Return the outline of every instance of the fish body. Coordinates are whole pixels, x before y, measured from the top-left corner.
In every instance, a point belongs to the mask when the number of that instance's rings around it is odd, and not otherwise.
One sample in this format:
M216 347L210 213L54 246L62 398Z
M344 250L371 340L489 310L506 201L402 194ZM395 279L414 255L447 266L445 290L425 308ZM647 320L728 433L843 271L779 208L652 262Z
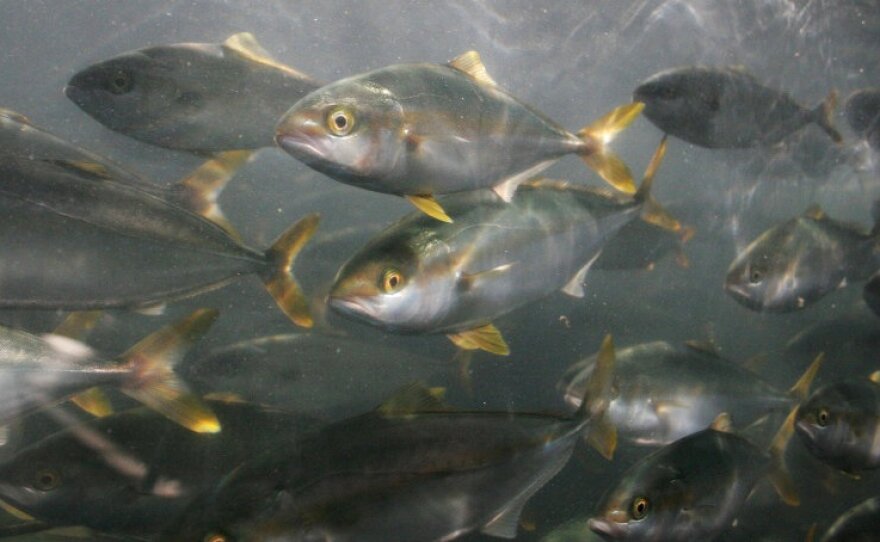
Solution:
M467 53L445 65L424 63L394 65L334 82L309 94L293 106L280 121L275 133L278 145L300 161L338 181L374 191L399 195L425 197L492 187L507 200L517 185L568 153L586 157L605 179L630 193L636 192L626 167L619 160L603 152L603 143L633 119L641 106L629 106L620 119L576 136L509 94L492 81L475 52Z
M109 129L153 145L199 153L254 149L273 146L273 127L279 118L292 104L319 86L313 79L271 59L250 33L235 34L222 44L188 43L150 47L129 52L88 67L74 75L65 88L65 93L77 106Z
M880 265L880 252L877 248L877 231L867 232L848 224L831 219L818 209L814 208L801 215L767 230L748 245L734 260L729 268L724 287L728 294L745 307L758 311L777 312L789 312L807 307L831 292L851 282L867 279Z
M869 88L855 91L847 98L844 109L844 113L848 123L856 135L867 140L873 148L880 150L880 88Z
M146 307L189 296L221 286L244 274L259 274L288 316L308 326L311 322L289 270L294 255L316 227L317 216L302 220L265 253L244 246L217 224L142 189L70 163L10 157L0 163L0 244L5 255L0 264L0 308L90 309Z
M270 442L290 444L313 423L301 417L248 404L208 401L223 426L223 432L211 436L197 435L165 420L151 411L139 408L69 427L21 450L0 468L0 500L50 526L83 526L106 533L146 536L158 533L199 494L212 486L241 463L262 452Z
M840 516L831 526L819 542L876 542L880 528L880 497L873 497L850 509Z
M777 389L749 370L712 352L687 346L674 346L662 340L619 350L616 354L612 395L604 416L616 429L619 437L639 445L661 446L707 428L719 414L728 413L736 426L745 426L772 412L788 412L797 400ZM591 357L572 365L557 386L564 392L566 403L574 407L579 406L596 360Z
M880 385L866 379L838 382L821 387L801 406L796 424L796 431L802 442L812 454L826 463L847 473L854 474L880 467Z
M758 146L771 146L811 123L817 123L835 141L841 141L841 136L831 125L831 114L836 100L834 94L814 109L805 108L785 92L765 86L752 75L737 67L716 68L692 66L667 70L653 75L638 86L634 92L634 99L645 104L644 115L663 132L693 144L709 148L744 148Z

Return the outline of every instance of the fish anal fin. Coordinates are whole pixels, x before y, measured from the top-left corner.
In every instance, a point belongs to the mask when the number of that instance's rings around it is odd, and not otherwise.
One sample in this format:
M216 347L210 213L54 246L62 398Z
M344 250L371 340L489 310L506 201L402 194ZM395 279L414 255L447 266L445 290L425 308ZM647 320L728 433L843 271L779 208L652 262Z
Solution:
M454 221L446 214L442 207L432 195L406 195L405 198L420 211L431 217L444 222L451 223Z
M817 204L812 204L803 214L803 216L809 218L816 220L821 220L826 218L826 215L822 208Z
M456 57L447 64L449 66L466 74L476 81L483 84L491 86L498 86L489 74L484 65L478 52L473 50L470 50Z
M104 417L113 413L113 408L109 399L103 391L99 388L93 387L70 398L73 403L81 409L96 417Z
M78 311L69 314L55 329L52 334L62 336L81 341L85 339L94 328L97 323L103 315L103 311Z
M306 79L311 79L310 77L276 60L259 44L254 36L249 32L241 32L231 36L224 41L222 45L223 49L241 58L260 64L286 72L296 77Z
M577 272L562 289L562 292L570 296L577 298L583 298L585 294L584 285L588 271L601 254L600 250L583 266Z
M460 348L467 350L483 350L497 355L508 356L510 352L509 347L498 329L493 324L487 324L483 326L469 330L447 335L450 340Z
M592 423L585 438L588 444L607 460L612 460L615 452L618 441L618 437L616 428L608 419L604 414Z
M266 253L267 260L271 262L271 266L263 279L266 289L289 319L299 326L309 328L315 324L310 310L309 302L298 283L292 275L292 269L295 258L312 237L317 229L320 219L316 212L301 219L278 237Z
M805 401L808 397L810 393L810 387L824 360L825 355L824 352L817 355L816 357L806 370L793 386L789 389L788 394L799 401Z

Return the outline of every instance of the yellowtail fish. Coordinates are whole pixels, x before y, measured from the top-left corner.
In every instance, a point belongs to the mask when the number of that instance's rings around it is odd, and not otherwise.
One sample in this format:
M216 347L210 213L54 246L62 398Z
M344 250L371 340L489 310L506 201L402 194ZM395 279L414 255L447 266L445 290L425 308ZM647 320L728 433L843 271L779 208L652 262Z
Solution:
M475 51L467 52L445 65L423 63L395 65L352 77L324 86L301 99L282 117L276 129L276 141L280 147L309 166L341 182L374 191L404 196L426 214L445 221L451 220L434 196L491 187L506 202L512 198L517 186L566 154L577 154L605 180L626 193L636 192L627 166L604 147L637 116L643 106L636 103L619 107L598 121L573 134L501 89L492 79Z
M85 68L72 77L65 88L65 95L84 111L107 128L152 145L200 153L213 153L232 150L250 150L273 145L273 127L279 118L292 104L319 86L313 79L273 59L250 33L238 33L221 44L191 43L156 46L128 52Z
M665 148L665 138L648 168L643 184L633 198L552 181L534 181L521 185L508 204L490 190L449 196L443 204L459 216L454 223L442 223L416 212L386 229L343 265L329 294L329 304L334 311L398 333L444 333L461 349L480 349L506 356L509 347L491 321L516 308L561 290L574 297L582 297L584 277L606 244L623 226L640 217L673 230L681 227L649 197L653 178Z

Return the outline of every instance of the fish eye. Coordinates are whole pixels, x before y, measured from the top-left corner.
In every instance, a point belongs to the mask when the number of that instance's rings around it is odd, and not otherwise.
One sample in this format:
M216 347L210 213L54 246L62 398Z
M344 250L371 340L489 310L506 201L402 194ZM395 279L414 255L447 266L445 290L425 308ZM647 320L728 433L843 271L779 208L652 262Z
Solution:
M34 488L41 491L49 491L55 489L60 485L61 479L60 474L55 469L39 469L36 474L33 485Z
M130 74L126 71L118 70L112 76L109 80L109 90L115 94L123 94L131 91L133 85L133 81Z
M642 519L646 516L649 509L649 500L645 497L636 497L633 501L631 507L631 514L634 519L638 520Z
M823 427L827 426L830 421L831 415L827 408L822 407L818 411L816 417L817 422L819 426Z
M761 269L754 267L750 269L748 279L751 284L756 285L761 283L763 279L763 273Z
M381 287L385 293L392 293L400 289L404 283L404 278L402 273L398 270L394 268L388 268L383 273Z
M345 107L336 107L330 111L327 117L327 127L332 133L338 136L344 136L349 134L353 130L355 123L355 119L352 111Z

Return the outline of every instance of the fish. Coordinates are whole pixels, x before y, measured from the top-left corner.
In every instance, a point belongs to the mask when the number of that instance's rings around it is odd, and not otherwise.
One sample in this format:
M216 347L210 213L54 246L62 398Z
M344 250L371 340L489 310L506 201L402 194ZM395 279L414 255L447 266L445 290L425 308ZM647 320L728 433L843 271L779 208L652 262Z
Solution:
M236 150L251 150L274 146L273 129L279 117L294 103L321 85L314 79L273 59L250 33L244 32L233 35L222 43L184 43L149 47L128 52L86 67L71 77L64 90L65 95L83 111L109 129L151 145L202 154Z
M577 154L609 184L631 195L636 189L626 164L604 147L639 114L642 105L635 103L619 107L575 135L503 90L489 75L477 51L468 51L446 64L415 63L394 65L333 82L301 98L279 121L275 133L278 146L308 166L340 182L373 191L403 196L424 213L446 222L453 220L434 196L491 187L505 202L512 199L517 186L567 154Z
M695 145L708 148L733 148L770 147L811 123L816 123L834 142L841 143L842 137L833 125L832 117L837 98L836 92L832 91L824 101L813 109L806 108L799 104L787 93L766 86L740 66L716 67L689 66L660 71L638 85L633 94L633 99L645 104L644 116L663 132Z
M868 233L856 226L829 218L818 206L813 206L801 215L772 227L761 234L736 256L728 270L724 285L725 291L741 305L752 310L770 312L792 312L809 307L829 293L853 282L868 279L880 266L878 244L880 238L880 206L876 202L873 210L875 225Z
M187 512L159 541L209 540L216 542L247 540L251 542L325 540L362 542L396 540L412 542L450 540L474 531L501 538L515 538L521 511L529 499L565 466L589 421L602 407L602 402L590 400L572 417L548 414L453 410L438 403L434 395L409 387L402 391L410 397L400 401L392 396L393 409L382 409L333 424L299 440L299 448L265 456L236 470L207 498ZM600 349L602 362L609 361L614 341L607 335ZM605 372L599 371L590 389L606 389Z
M6 507L30 516L50 527L81 526L105 533L146 537L158 534L193 500L242 463L252 458L274 443L292 444L301 435L321 426L316 420L296 414L252 404L209 399L205 402L216 415L223 428L222 432L212 435L199 435L186 430L148 409L136 408L66 428L24 448L0 467L0 498Z
M58 403L96 387L114 387L195 433L217 433L221 428L218 419L187 387L174 371L175 366L192 344L208 330L219 314L214 309L200 309L185 318L146 337L117 358L109 359L70 337L54 334L40 336L0 326L0 425L4 425L38 410Z
M872 497L849 509L838 517L821 538L819 542L875 542L880 531L880 497ZM812 542L812 536L807 541Z
M872 375L872 379L844 380L826 385L818 389L801 405L795 427L797 435L812 455L843 472L858 476L862 471L880 468L880 384L880 371Z
M726 413L736 425L744 427L771 413L786 413L808 397L811 384L823 361L823 356L818 356L789 391L779 390L755 373L737 363L724 358L712 349L696 343L674 346L663 340L633 346L616 352L612 391L603 419L594 421L593 427L604 427L606 432L616 433L618 439L642 446L664 446L705 428L722 413ZM593 370L595 359L591 357L580 361L568 368L558 384L568 405L577 408Z
M5 256L0 262L0 308L85 310L114 308L145 309L218 288L245 274L258 274L282 311L298 326L312 326L308 303L290 271L295 257L317 228L319 216L309 214L283 233L266 252L247 247L216 223L134 185L106 177L102 171L73 162L8 157L0 161L0 247Z
M793 409L765 452L746 439L730 431L729 420L722 416L709 428L685 437L654 452L638 461L623 474L618 482L603 498L596 515L589 520L589 528L607 540L683 542L712 540L729 527L756 485L767 477L785 503L798 505L799 499L783 462L783 455L791 435L795 411Z
M178 371L194 389L203 394L226 393L249 402L259 402L289 411L319 416L328 421L334 421L367 411L393 392L409 382L442 382L448 367L448 362L432 358L429 353L413 353L381 344L316 333L294 333L255 338L214 349L199 357L193 357L185 361Z
M491 321L515 309L560 290L573 297L583 297L585 275L607 241L628 223L640 217L672 230L681 226L649 196L653 180L666 148L664 138L652 158L639 191L632 197L607 193L551 180L534 180L521 185L509 203L487 190L449 196L443 203L458 216L454 223L439 222L418 212L411 213L376 236L340 268L329 294L329 306L336 312L392 332L415 334L443 334L464 350L480 349L499 355L509 355L509 346Z
M868 88L855 91L846 98L844 109L844 115L850 127L858 137L863 138L875 149L880 150L880 88Z

